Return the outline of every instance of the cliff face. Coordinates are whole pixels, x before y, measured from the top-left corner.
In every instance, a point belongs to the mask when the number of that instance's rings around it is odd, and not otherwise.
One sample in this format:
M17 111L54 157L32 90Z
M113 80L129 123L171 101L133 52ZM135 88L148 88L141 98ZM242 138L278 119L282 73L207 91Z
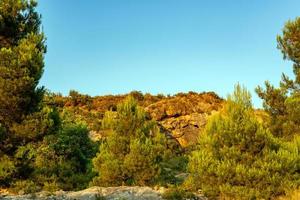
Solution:
M214 93L197 93L189 92L191 93L179 94L162 100L157 102L150 105L145 108L152 118L158 122L162 127L173 135L173 137L177 139L181 146L185 147L196 142L199 135L201 131L205 126L207 121L207 117L213 113L221 108L224 101L220 98Z
M190 92L188 93L181 93L171 96L157 95L143 94L139 92L131 92L130 94L134 96L140 106L144 107L151 117L153 119L157 121L163 130L177 140L181 146L185 147L196 142L200 132L204 127L207 121L207 117L222 107L224 100L219 97L213 92L201 93ZM64 97L57 95L52 96L46 100L50 104L56 104L62 110L73 114L75 118L79 118L87 123L91 131L91 134L94 139L101 138L101 120L106 110L112 110L116 109L117 104L121 102L128 95L113 95L92 97L73 92L70 96Z

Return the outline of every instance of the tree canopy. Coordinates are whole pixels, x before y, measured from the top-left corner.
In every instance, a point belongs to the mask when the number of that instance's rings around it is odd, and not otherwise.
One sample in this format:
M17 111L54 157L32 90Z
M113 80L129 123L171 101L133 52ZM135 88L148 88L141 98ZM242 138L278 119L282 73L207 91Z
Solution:
M269 125L272 133L278 136L288 138L292 138L296 134L300 133L300 74L300 18L296 18L296 19L292 21L288 21L284 26L282 35L277 36L278 48L283 54L283 58L292 61L293 65L294 79L289 78L286 74L282 74L282 79L280 83L280 87L276 88L267 81L266 81L264 90L262 87L257 87L256 91L263 100L263 104L265 109L271 117L271 121Z
M283 194L287 191L295 188L299 179L299 165L294 163L300 163L299 151L300 149L299 143L300 137L296 137L291 143L282 141L282 140L273 136L258 120L255 115L251 102L251 96L247 90L237 85L234 94L228 97L226 105L221 111L210 118L203 135L199 139L199 143L196 150L191 154L188 168L190 175L185 184L189 188L193 190L202 189L207 196L213 199L221 198L236 199L269 199Z

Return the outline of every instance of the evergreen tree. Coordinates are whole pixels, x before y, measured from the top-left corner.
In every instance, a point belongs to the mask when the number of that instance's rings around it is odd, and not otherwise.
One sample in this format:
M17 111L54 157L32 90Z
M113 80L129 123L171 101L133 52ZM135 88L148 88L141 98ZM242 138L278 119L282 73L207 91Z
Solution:
M160 163L166 158L168 153L166 137L158 131L159 130L154 121L148 120L144 111L136 104L138 103L130 95L125 101L117 106L117 112L106 112L103 122L103 126L107 131L107 137L100 147L99 153L93 161L95 170L99 175L94 180L94 184L99 185L103 185L145 185L153 183L155 179L160 175L161 169Z
M44 55L46 51L45 40L44 36L40 28L41 20L40 15L35 11L37 4L34 0L0 0L0 186L12 186L29 192L33 192L42 188L51 190L60 188L66 190L79 189L86 186L92 177L91 168L91 159L94 155L94 145L88 136L88 129L80 125L62 122L58 112L55 107L46 106L42 101L44 94L44 88L37 86L42 75L44 67Z
M229 96L226 105L221 111L210 118L204 132L199 139L199 143L196 150L192 153L189 161L188 168L190 175L185 184L188 188L193 190L202 189L205 194L212 199L222 198L227 199L269 199L284 194L289 190L299 186L299 182L300 158L299 154L300 146L300 137L296 137L292 142L286 142L273 136L257 119L253 109L249 92L239 86L237 86L233 95Z
M40 29L40 16L35 10L37 3L33 0L1 0L0 3L0 140L0 158L4 166L0 168L0 184L9 185L13 179L25 179L29 177L34 170L31 164L34 157L32 151L36 149L45 136L56 133L60 127L60 120L56 110L42 105L42 100L44 92L43 87L37 87L43 72L44 64L44 53L46 52L45 39L43 34Z
M294 79L290 79L287 75L283 74L282 77L279 88L273 87L267 80L265 84L266 88L258 87L256 90L259 96L264 100L263 104L265 109L270 116L271 120L269 126L272 133L277 136L284 137L287 139L292 139L294 135L300 133L300 18L297 18L293 21L288 21L283 29L283 34L277 37L278 48L283 54L284 59L289 60L293 62L293 70L295 77Z
M0 150L10 153L12 140L15 139L19 139L18 133L13 131L12 127L23 122L24 119L29 115L39 110L39 105L43 95L44 89L37 86L43 72L44 64L44 54L46 50L44 36L40 29L40 16L35 10L37 3L32 0L1 0L0 3L0 95L0 124L5 130L2 136Z

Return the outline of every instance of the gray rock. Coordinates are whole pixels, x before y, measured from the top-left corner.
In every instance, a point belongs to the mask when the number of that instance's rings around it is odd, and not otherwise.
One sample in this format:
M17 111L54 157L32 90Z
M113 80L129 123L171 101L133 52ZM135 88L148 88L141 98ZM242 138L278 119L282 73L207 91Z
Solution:
M19 195L0 194L0 199L3 200L35 200L33 199L40 200L162 200L162 195L165 190L164 188L159 188L153 189L149 187L140 187L136 186L132 187L126 186L121 186L119 187L93 187L80 191L72 192L58 191L54 193L44 192L40 192L35 194ZM202 200L206 199L199 194L197 199Z

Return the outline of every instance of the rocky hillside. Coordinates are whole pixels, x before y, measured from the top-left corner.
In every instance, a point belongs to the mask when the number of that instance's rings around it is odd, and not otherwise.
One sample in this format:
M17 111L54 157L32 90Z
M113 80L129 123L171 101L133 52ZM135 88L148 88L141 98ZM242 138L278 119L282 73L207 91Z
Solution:
M148 112L150 117L158 122L161 126L162 130L170 134L184 147L195 143L200 132L206 124L207 117L222 107L224 100L212 92L200 93L191 92L187 93L181 93L171 96L143 94L135 91L129 94L133 95L141 106ZM85 121L89 126L93 138L101 138L101 120L106 110L115 110L118 103L119 103L128 95L114 95L92 97L80 94L74 91L71 91L69 96L65 97L55 94L48 95L45 100L47 104L54 104L60 108L62 112L72 114L77 119Z
M146 111L150 114L152 118L156 120L161 126L172 134L174 138L176 138L183 147L188 146L187 145L195 143L199 135L199 134L206 124L207 118L210 115L221 108L223 100L214 93L195 93L191 92L184 94L178 94L174 96L167 98L152 104L146 107Z

